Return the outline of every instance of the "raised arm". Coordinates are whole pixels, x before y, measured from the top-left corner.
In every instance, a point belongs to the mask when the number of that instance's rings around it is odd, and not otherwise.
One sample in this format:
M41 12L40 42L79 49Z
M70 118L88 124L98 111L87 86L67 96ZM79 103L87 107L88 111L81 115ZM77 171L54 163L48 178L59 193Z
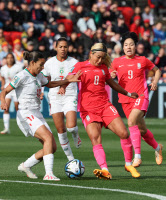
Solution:
M159 68L155 66L152 70L153 70L155 74L154 79L151 84L148 85L152 87L149 89L153 91L157 90L157 84L161 76L161 72Z
M5 99L6 95L14 89L11 85L9 85L1 92L0 96L1 104L1 109L4 110L8 110L9 108L7 104L6 103Z
M116 91L117 91L117 92L130 97L135 99L138 98L138 94L134 92L132 93L127 92L125 89L124 89L117 83L111 78L106 81L109 86Z

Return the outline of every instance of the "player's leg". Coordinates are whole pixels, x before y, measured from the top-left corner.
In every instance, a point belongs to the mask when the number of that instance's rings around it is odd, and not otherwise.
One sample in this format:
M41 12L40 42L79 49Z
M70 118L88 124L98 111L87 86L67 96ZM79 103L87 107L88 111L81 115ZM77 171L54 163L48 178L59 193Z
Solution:
M111 130L117 135L120 137L122 150L123 150L125 159L125 170L131 173L132 176L136 178L140 177L140 175L138 171L132 166L132 147L131 140L129 136L126 128L121 118L120 117L116 117L118 118L113 119L109 125L107 127Z
M10 133L10 118L9 109L8 111L4 111L3 116L4 128L5 129L0 132L1 134L5 134ZM12 98L6 98L5 100L8 106L9 107L10 107L11 99Z
M133 164L134 167L139 167L142 162L141 159L141 133L138 126L138 122L142 119L144 115L144 111L137 109L133 109L130 114L128 118L128 125L130 133L131 140L135 153Z
M74 158L70 145L67 135L67 134L64 121L64 114L63 112L60 112L52 114L53 120L56 128L58 132L58 135L59 141L64 152L67 157L67 158L69 161L74 159Z
M93 148L93 150L94 156L97 162L101 169L95 169L93 173L94 173L96 177L106 179L112 179L112 177L108 170L107 162L106 161L106 156L103 147L101 143L101 123L97 122L93 122L89 124L88 124L86 128L86 131L91 141Z
M72 133L72 138L73 136L74 143L77 149L78 148L81 146L81 140L78 133L77 118L77 113L74 111L69 111L65 114L66 116L66 123L67 131L71 133Z
M144 118L141 118L138 124L138 126L142 136L142 139L155 150L156 163L159 165L162 164L163 158L162 153L163 145L158 143L157 142L154 137L153 133L149 130L147 129Z

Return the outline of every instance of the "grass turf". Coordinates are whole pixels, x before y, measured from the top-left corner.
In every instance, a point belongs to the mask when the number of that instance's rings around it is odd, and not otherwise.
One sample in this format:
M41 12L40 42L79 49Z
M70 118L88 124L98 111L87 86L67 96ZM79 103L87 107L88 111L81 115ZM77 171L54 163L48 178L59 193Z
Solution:
M98 189L97 190L82 188L74 188L63 186L59 186L56 184L61 184L75 186L80 186L98 188L116 189L146 193L156 194L166 196L166 163L165 159L166 155L165 151L163 151L164 160L162 165L159 166L155 163L154 150L143 141L142 142L142 165L137 169L141 174L141 178L137 179L132 178L130 174L124 170L124 159L120 144L119 138L110 131L103 128L102 133L103 146L106 153L108 167L113 177L112 181L99 180L93 175L93 171L95 168L99 168L94 158L90 141L80 120L78 120L79 132L82 141L82 145L80 149L76 149L73 142L71 134L68 133L69 140L75 157L83 161L85 168L85 174L81 178L73 180L68 178L65 174L64 169L67 160L60 146L52 119L48 119L47 121L53 132L57 143L58 149L55 154L54 165L54 174L62 180L59 182L53 182L43 181L44 171L43 162L34 167L33 170L39 178L35 180L27 178L24 173L17 172L17 166L41 148L41 145L38 140L30 137L26 139L19 129L14 118L11 121L11 135L0 135L0 163L1 161L0 170L0 199L70 199L88 199L95 200L100 199L123 200L131 198L132 200L143 199L153 199L150 197L133 194L123 193L116 191L106 191ZM146 119L148 128L154 133L156 140L166 146L165 132L166 130L166 119ZM34 182L54 184L55 185L39 185L31 183L29 184L13 182L3 182L3 180L30 182ZM3 128L3 123L1 119L0 124Z

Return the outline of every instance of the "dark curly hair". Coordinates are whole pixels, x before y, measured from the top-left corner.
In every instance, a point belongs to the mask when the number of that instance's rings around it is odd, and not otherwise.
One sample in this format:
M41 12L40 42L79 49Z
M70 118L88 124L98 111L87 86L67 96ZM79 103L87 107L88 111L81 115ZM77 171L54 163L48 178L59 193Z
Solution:
M130 38L134 41L135 45L138 43L138 38L136 33L134 32L127 32L122 35L121 43L123 47L125 40Z

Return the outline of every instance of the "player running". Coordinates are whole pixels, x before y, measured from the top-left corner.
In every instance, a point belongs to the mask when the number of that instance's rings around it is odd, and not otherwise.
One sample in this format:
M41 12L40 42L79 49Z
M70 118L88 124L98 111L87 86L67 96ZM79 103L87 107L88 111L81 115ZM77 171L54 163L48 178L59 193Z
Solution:
M107 92L105 89L105 82L111 87L115 90L124 95L127 95L135 99L138 97L137 93L129 93L120 86L115 82L114 82L109 73L108 68L110 66L111 62L110 58L107 53L107 47L102 43L97 43L92 46L88 60L84 62L78 62L74 67L72 74L74 74L80 70L82 71L81 80L81 87L79 92L80 96L80 114L87 133L92 143L94 156L97 162L101 169L96 169L92 172L99 178L107 179L112 179L112 177L108 170L105 153L102 144L101 130L103 125L107 128L111 130L118 136L121 138L121 142L122 148L124 152L125 162L125 169L130 172L131 172L132 176L136 178L140 176L136 169L132 165L132 146L131 141L126 128L115 107L109 101ZM63 94L65 92L62 86L59 93ZM70 74L67 78L71 76Z
M53 173L53 165L54 157L53 153L56 151L57 147L52 133L48 125L42 115L40 111L40 103L41 86L46 86L50 88L54 87L71 82L78 82L78 77L80 76L80 72L73 78L69 80L53 81L49 82L43 75L41 71L44 67L45 60L43 54L36 52L27 53L29 52L24 52L24 59L28 61L29 68L25 69L18 73L6 88L2 91L1 96L1 109L8 110L8 105L5 99L7 94L15 89L17 98L19 102L19 109L17 113L17 123L19 127L26 137L30 136L35 137L43 144L43 148L29 158L23 163L18 166L18 170L26 173L29 178L35 179L38 177L31 171L31 167L39 163L42 159L44 161L45 171L46 173L43 180L48 180L59 181L60 179L56 177Z
M1 71L1 90L2 90L7 87L16 74L22 70L23 70L23 65L17 64L15 60L14 55L12 53L8 53L6 57L6 65L2 66ZM5 129L0 132L1 134L5 134L10 133L10 117L9 110L5 110L3 116L4 128ZM8 94L7 94L6 98L6 102L8 106L9 108L10 106L12 98L13 99L15 106L16 112L18 109L18 100L17 100L15 91L13 89L13 91Z
M130 92L134 91L138 93L139 97L136 100L123 95L119 93L119 101L122 105L123 110L125 114L128 119L128 125L130 133L131 141L134 148L135 153L135 157L132 165L135 167L139 167L142 162L141 157L141 135L145 142L151 146L155 149L156 162L159 166L161 164L163 159L162 154L162 148L163 148L162 144L158 144L155 139L151 131L147 129L145 122L144 117L147 111L149 103L149 98L147 85L146 80L146 70L153 70L155 74L154 79L150 85L151 86L150 90L155 91L157 88L157 84L159 79L161 75L161 71L149 60L143 56L139 56L135 55L136 49L136 45L138 41L137 35L133 32L126 32L122 37L122 42L123 48L125 55L119 58L114 59L112 66L113 70L111 73L112 78L115 78L117 74L119 84L126 90Z
M52 116L56 129L57 129L59 141L63 150L69 161L74 159L74 158L70 145L67 135L66 129L67 126L67 131L71 133L74 140L74 143L77 149L81 146L81 140L78 133L77 118L77 85L76 83L72 83L66 88L66 92L65 95L61 96L58 92L59 91L59 87L55 88L51 88L48 95L50 108L50 113ZM46 77L50 77L51 81L64 80L65 78L72 69L74 65L78 62L77 60L71 57L67 56L68 48L68 44L66 38L63 37L58 39L56 45L57 55L51 58L46 62L44 66L44 70L42 72ZM66 116L66 128L65 126L64 120L64 116Z

